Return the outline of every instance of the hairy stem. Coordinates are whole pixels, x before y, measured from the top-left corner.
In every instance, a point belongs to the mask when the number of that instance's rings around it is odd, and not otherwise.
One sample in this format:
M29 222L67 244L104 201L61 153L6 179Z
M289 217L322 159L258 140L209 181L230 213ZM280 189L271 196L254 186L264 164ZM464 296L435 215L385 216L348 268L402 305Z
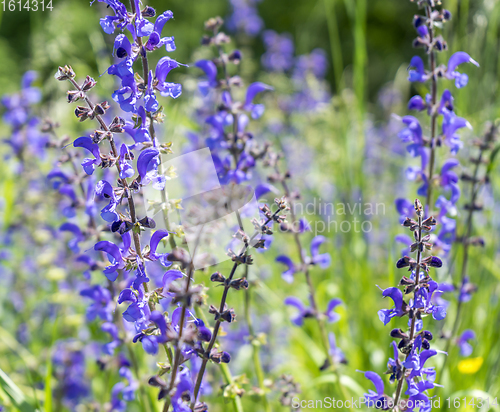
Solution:
M403 367L400 379L399 378L395 396L394 407L395 410L399 410L398 405L401 395L406 373L406 369L407 368ZM422 253L418 247L415 271L415 284L414 297L419 289L420 273ZM413 312L413 315L410 327L410 336L409 341L413 346L413 342L415 335L415 329L417 314ZM418 243L420 246L422 239L422 216L420 213L418 216ZM411 353L411 351L407 354L406 359L408 359Z
M468 263L469 257L470 243L469 241L472 234L474 208L481 186L479 180L479 172L480 166L483 162L484 151L488 149L488 139L492 136L493 130L492 130L485 136L484 143L480 145L478 157L475 160L475 165L472 177L472 185L470 193L470 199L466 222L465 233L462 238L463 252L463 256L460 274L460 280L458 284L459 289L463 285L467 272ZM445 352L449 352L452 343L456 336L460 323L463 301L459 298L451 333L446 339ZM439 375L441 377L444 372L447 362L448 357L446 356L440 369L438 377Z
M219 317L216 322L212 333L212 337L205 352L205 354L197 378L194 390L194 396L191 403L191 409L194 409L200 389L206 366L210 358L210 354L215 344L222 321ZM227 278L223 293L219 307L219 311L221 314L224 310L229 289L230 289L230 284L233 278L239 263L235 262L228 278ZM259 231L255 231L247 245L245 245L239 253L240 257L245 255L252 242L259 233ZM277 216L281 210L278 208L271 218L268 218L263 225L264 227Z

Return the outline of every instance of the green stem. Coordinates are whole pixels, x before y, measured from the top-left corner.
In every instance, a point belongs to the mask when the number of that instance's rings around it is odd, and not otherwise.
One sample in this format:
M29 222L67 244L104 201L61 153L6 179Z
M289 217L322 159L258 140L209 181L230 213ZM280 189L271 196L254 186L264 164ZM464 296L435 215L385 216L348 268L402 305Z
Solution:
M250 313L251 293L251 289L247 289L245 292L244 311L247 324L248 325L252 348L252 358L258 383L259 388L261 391L261 397L264 405L263 405L266 412L272 412L267 398L265 385L264 384L264 371L263 371L260 359L260 351L261 343L258 341L254 331L251 319ZM246 276L248 280L248 265L246 268Z
M323 0L326 16L326 18L329 36L329 40L331 52L332 64L334 72L335 82L337 94L339 95L344 86L343 81L343 73L344 67L343 60L341 43L335 10L335 0Z

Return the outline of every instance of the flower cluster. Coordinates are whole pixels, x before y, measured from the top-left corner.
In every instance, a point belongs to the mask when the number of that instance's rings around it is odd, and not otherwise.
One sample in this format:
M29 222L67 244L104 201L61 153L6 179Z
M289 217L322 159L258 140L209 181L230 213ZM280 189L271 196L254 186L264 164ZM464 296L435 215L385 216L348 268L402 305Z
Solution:
M443 161L439 173L434 170L439 166L436 150L439 146L445 145L449 147L451 155L456 155L462 145L458 131L464 127L471 128L470 122L456 115L451 90L445 89L439 96L438 79L452 80L457 88L466 87L469 76L458 71L459 66L466 63L478 64L466 52L456 52L449 59L447 64L438 65L436 54L447 50L447 45L442 36L437 34L435 29L451 19L451 13L444 9L438 10L434 1L418 2L425 10L425 15L414 15L413 24L418 36L412 46L424 49L429 58L429 68L425 69L425 64L420 56L414 56L410 63L408 80L413 83L430 83L430 93L423 97L415 94L408 103L408 109L420 112L426 112L430 119L430 135L426 136L418 118L414 116L405 116L400 119L405 126L398 134L402 142L406 144L406 149L410 156L420 159L420 165L408 167L405 172L408 180L420 182L416 195L426 197L425 207L428 211L436 209L440 211L435 217L442 227L435 240L436 247L441 249L444 255L447 255L456 236L456 222L453 218L457 213L456 206L460 196L459 180L455 170L460 164L454 156ZM396 199L396 205L399 213L404 215L404 210L410 208L412 203L404 199ZM434 203L433 192L439 188L441 192ZM440 121L442 130L437 130Z
M233 68L237 68L243 57L239 50L226 51L224 46L230 42L230 37L221 31L223 20L218 17L207 20L205 28L209 33L202 39L202 44L214 47L217 53L215 58L196 61L195 66L203 71L204 76L198 84L198 91L202 97L203 107L196 113L201 129L205 129L205 134L200 139L195 133L191 133L191 140L195 149L207 147L210 151L219 182L223 188L218 195L229 194L228 203L232 203L231 196L238 192L237 186L250 183L255 182L254 173L257 163L267 155L268 145L258 141L250 128L250 119L260 119L264 112L264 105L256 102L259 94L273 88L261 82L252 83L247 87L242 100L238 101L242 80L238 75L231 75ZM233 309L226 306L227 293L232 289L239 290L248 290L249 284L247 279L248 267L254 262L248 252L251 247L262 250L270 244L266 241L272 233L272 224L284 222L287 207L283 199L275 199L277 210L273 213L267 205L260 207L260 217L252 219L253 234L247 233L248 229L244 227L242 217L245 213L245 207L235 212L238 218L238 225L235 229L234 242L230 243L227 253L234 263L231 272L227 277L218 272L213 273L210 280L224 287L220 305L210 305L209 313L214 316L215 325L211 334L207 336L207 346L198 351L198 355L202 360L201 366L198 372L191 405L192 409L203 385L204 374L208 361L219 363L227 363L230 359L230 353L216 350L217 339L223 322L231 323L235 321L236 315ZM245 276L235 279L235 272L240 265L245 266ZM261 186L256 186L254 198L258 199L262 193ZM243 246L235 253L231 248L236 242ZM237 397L242 395L237 391Z
M380 320L386 325L396 318L408 318L408 331L398 328L391 330L391 336L399 341L391 343L395 354L389 359L387 372L390 376L390 384L396 383L396 390L394 398L386 394L383 380L377 373L369 371L364 373L366 378L371 380L375 386L375 391L371 390L365 396L365 401L368 406L386 410L398 407L405 403L407 409L399 409L412 411L420 405L423 410L430 410L430 401L427 391L439 385L435 383L436 372L433 367L425 366L426 360L442 351L431 349L430 343L433 339L433 334L424 328L423 318L430 314L434 320L443 320L446 316L446 307L435 304L433 295L440 292L440 285L430 277L429 272L431 268L438 268L442 266L442 261L436 256L424 256L425 251L432 250L429 233L437 223L434 217L424 217L424 210L418 198L414 203L417 221L408 216L402 224L413 233L414 240L410 247L411 252L416 252L416 258L405 256L397 261L397 268L408 268L411 276L403 276L398 287L392 287L382 290L383 297L389 297L395 305L392 309L383 309L378 312ZM404 402L402 399L404 382L407 386L405 394L409 396ZM412 295L411 299L404 299L408 295ZM405 359L400 359L400 352Z
M464 304L472 299L472 295L477 289L476 285L470 281L468 265L470 249L472 247L484 247L485 243L484 239L479 236L473 236L473 217L476 212L480 212L483 208L479 201L479 194L481 189L489 180L489 175L491 171L490 165L493 159L491 155L494 146L498 136L498 126L494 124L488 124L482 139L476 139L472 142L478 151L477 156L469 158L473 171L464 171L460 177L464 185L469 185L469 201L463 206L466 211L465 226L462 236L457 237L457 242L461 242L463 249L463 256L459 273L461 278L455 284L446 284L446 292L456 292L458 302L457 309L451 332L444 335L447 340L446 347L447 352L450 348L452 343L455 343L458 347L462 356L470 356L472 352L472 346L467 342L475 338L475 332L469 329L463 331L461 335L457 336L459 329L461 316Z
M257 36L263 28L264 24L261 17L258 15L257 4L262 0L230 0L232 11L227 20L227 26L230 31L235 32L242 32L251 37Z
M276 261L286 266L286 270L281 275L284 281L288 283L294 282L296 273L303 273L306 279L310 307L306 307L299 298L291 296L285 299L284 304L295 307L297 311L291 322L298 326L302 326L306 318L314 318L319 328L326 359L319 369L324 370L332 366L336 367L340 363L346 363L345 357L341 350L336 344L335 335L331 332L327 334L325 320L331 323L338 321L340 317L334 310L343 302L337 298L331 298L325 311L320 310L317 302L316 291L311 275L311 269L316 266L326 270L331 265L331 257L329 253L320 253L320 247L327 239L320 235L313 238L310 244L310 257L303 248L303 235L311 230L307 222L303 219L298 219L294 212L293 201L300 198L299 192L290 190L288 183L292 176L290 171L281 172L279 166L281 155L272 153L267 160L267 166L271 168L272 172L267 178L268 182L260 186L263 195L275 189L271 184L281 184L287 198L291 203L290 215L292 223L284 223L280 224L280 230L293 236L299 258L299 263L294 262L288 255L277 256Z
M154 71L149 69L147 54L164 47L168 53L176 49L173 37L162 37L163 26L174 16L171 11L163 12L151 23L157 12L151 7L141 8L138 0L132 2L131 13L120 1L105 1L114 14L100 19L104 33L113 34L117 29L121 32L115 37L114 51L117 61L106 71L118 79L120 87L111 95L123 113L110 118L109 113L115 110L105 101L95 104L88 95L97 82L89 76L80 84L75 80L76 76L70 66L60 67L55 76L57 80L70 82L74 88L68 91L68 102L84 101L85 105L76 107L75 114L80 121L96 120L100 127L88 136L79 137L72 143L76 151L85 150L93 157L84 158L81 164L84 175L77 173L73 177L58 166L48 176L57 190L71 200L65 216L76 219L62 225L60 230L73 234L68 246L78 255L80 242L94 238L93 253L87 251L75 259L87 267L86 273L102 268L108 283L108 288L92 283L82 290L81 295L89 299L87 320L101 319L101 330L110 338L101 348L103 356L112 356L123 343L141 343L146 353L155 354L168 343L189 351L179 339L183 328L189 326L191 339L184 338L187 344L194 345L206 336L196 331L203 330L201 321L193 317L196 322L188 325L188 316L179 317L181 308L175 309L186 297L177 282L185 276L181 270L186 268L176 258L175 254L159 252L162 241L174 235L166 228L156 230L156 222L146 215L141 215L142 189L149 185L161 192L165 187L166 178L161 169L161 154L170 153L169 144L161 144L155 136L154 123L160 123L163 117L157 96L177 98L181 93L181 85L167 81L168 72L181 65L167 56L160 58ZM123 380L116 383L111 394L112 410L127 410L126 402L134 399L139 377L132 375L129 361L123 358L119 368L119 374ZM76 209L82 202L91 224L87 230L80 230ZM74 182L79 182L85 199L81 202L73 188ZM159 302L164 310L173 305L169 319L155 307ZM116 304L127 307L118 319L113 313ZM189 301L199 301L199 287L197 293L188 288ZM142 76L134 71L136 61L142 62ZM184 398L171 396L180 409L184 403ZM66 160L71 162L79 155L69 155ZM99 214L104 224L97 223ZM164 391L162 397L172 395ZM171 382L178 383L174 375ZM155 285L154 290L149 290L151 284Z

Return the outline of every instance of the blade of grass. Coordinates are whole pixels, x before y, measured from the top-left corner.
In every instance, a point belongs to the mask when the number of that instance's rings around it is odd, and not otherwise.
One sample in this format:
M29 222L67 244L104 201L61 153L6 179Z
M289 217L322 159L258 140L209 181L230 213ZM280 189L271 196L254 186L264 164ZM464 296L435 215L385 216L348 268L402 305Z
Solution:
M21 390L10 378L1 368L0 371L0 386L7 395L18 410L22 412L35 412L38 410L30 404L27 400L25 395Z

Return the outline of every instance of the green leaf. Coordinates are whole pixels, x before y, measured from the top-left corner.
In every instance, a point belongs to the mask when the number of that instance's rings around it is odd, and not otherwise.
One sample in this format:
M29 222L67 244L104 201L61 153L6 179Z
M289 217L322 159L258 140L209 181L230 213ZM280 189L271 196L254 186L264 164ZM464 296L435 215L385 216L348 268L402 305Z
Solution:
M490 155L490 159L489 163L487 167L487 174L490 174L493 169L495 165L495 160L499 151L500 151L500 145L497 145L492 151Z
M14 405L19 411L24 412L37 412L37 409L28 402L23 392L19 388L1 368L0 371L0 386L4 392L8 395Z

